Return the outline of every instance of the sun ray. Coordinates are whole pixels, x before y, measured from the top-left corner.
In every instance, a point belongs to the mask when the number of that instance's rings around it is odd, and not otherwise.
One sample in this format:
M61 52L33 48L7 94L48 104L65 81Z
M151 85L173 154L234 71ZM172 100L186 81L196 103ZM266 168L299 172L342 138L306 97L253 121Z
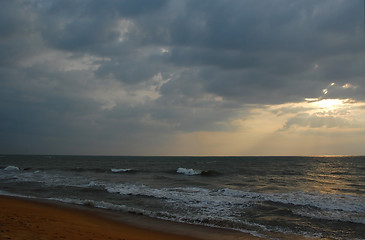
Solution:
M316 102L314 102L314 105L322 110L328 111L332 111L339 108L343 107L345 101L342 99L324 99Z

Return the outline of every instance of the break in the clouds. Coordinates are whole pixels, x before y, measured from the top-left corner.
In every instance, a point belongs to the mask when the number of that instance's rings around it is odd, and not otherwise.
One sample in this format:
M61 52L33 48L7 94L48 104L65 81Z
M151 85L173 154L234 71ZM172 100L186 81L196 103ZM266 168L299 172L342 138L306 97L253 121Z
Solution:
M362 104L365 100L365 44L363 0L297 0L258 1L254 0L204 1L197 0L109 1L5 0L0 5L0 152L7 153L118 154L186 154L190 155L229 154L315 154L330 153L359 154L363 150L352 147L365 141L365 128ZM339 142L331 144L329 138L322 150L310 151L308 135L328 136L330 129L332 134L345 134L347 139L338 149ZM323 106L325 99L341 100L341 107ZM346 143L352 146L350 150L346 148ZM269 138L276 143L270 145Z

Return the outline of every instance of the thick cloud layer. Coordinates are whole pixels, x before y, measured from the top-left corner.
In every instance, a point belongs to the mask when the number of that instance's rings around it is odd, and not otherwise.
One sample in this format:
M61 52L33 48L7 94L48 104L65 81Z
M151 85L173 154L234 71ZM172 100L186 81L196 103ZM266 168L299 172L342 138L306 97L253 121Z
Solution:
M122 1L6 0L1 2L0 15L0 86L0 152L9 153L37 152L70 153L148 153L154 147L169 141L175 133L189 133L203 131L231 131L235 129L234 120L249 118L253 107L303 101L307 98L348 98L358 101L365 101L365 38L362 0L279 0L275 1L239 0L218 1L184 0ZM301 126L318 125L298 114L292 121ZM321 126L330 126L337 119L333 117ZM287 122L288 126L295 123Z

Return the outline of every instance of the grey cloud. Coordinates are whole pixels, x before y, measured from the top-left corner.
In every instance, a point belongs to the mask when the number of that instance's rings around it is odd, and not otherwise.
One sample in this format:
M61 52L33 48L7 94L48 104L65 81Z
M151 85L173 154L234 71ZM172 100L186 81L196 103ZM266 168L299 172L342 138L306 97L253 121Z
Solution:
M190 67L195 66L217 66L223 69L251 68L256 67L260 64L261 60L257 55L246 53L248 54L244 54L238 51L223 50L202 48L176 47L171 50L171 52L165 61L170 61L180 66L186 66Z
M30 9L32 8L26 3L22 1L10 1L6 0L1 2L0 17L0 61L1 67L6 65L11 66L20 60L33 54L38 50L40 44L36 34L33 33L34 27L34 23L33 19L34 15Z
M350 81L352 81L352 84L361 84L363 81L363 76L365 76L365 68L364 51L362 52L358 53L353 53L349 52L339 56L335 56L328 59L324 62L323 70L321 70L327 79L332 79L333 82L344 85Z
M104 2L98 1L53 1L51 5L43 7L39 10L40 16L38 20L41 27L43 37L50 46L64 50L85 52L103 54L100 50L107 48L105 45L111 44L115 46L120 34L116 29L119 20L128 18L135 17L141 14L146 14L162 7L166 2L165 0L147 1L138 1L108 1Z
M365 100L363 78L364 74L365 36L363 29L362 1L302 0L297 1L283 0L274 1L264 0L192 1L188 0L122 1L6 1L1 2L0 17L0 110L5 117L0 119L1 143L5 147L7 141L26 147L25 141L38 141L39 149L46 140L55 143L61 143L63 139L72 139L65 148L74 149L70 145L93 139L89 146L97 146L98 141L103 143L105 148L112 141L120 142L126 149L132 145L126 143L132 138L135 143L146 132L156 136L179 132L232 130L230 120L248 115L249 104L280 104L288 102L300 102L307 97L319 97L332 81L341 86L349 82L358 88L330 88L327 97L350 98L357 100ZM123 98L115 101L115 106L104 110L102 100L91 97L95 91L102 92L109 84L127 92L131 98L139 91L153 91L154 97L147 95L140 102L132 104ZM287 122L286 129L295 126L324 127L346 126L346 122L332 117L299 115ZM78 61L90 57L93 68L65 70L58 61L58 53L63 60ZM154 83L152 78L160 74L163 81ZM55 60L49 61L46 54L55 54ZM281 109L278 114L297 110ZM82 145L88 149L88 142Z
M236 102L241 105L246 104L274 104L297 101L305 94L304 89L297 88L299 84L289 80L290 79L270 74L264 71L259 71L258 69L238 70L226 72L224 71L218 71L213 68L210 67L206 68L200 68L197 72L193 81L197 81L201 87L200 87L204 92L208 92L217 96L220 96L227 100Z
M356 99L362 100L363 98L364 90L364 86L361 84L358 85L358 81L355 77L354 79L349 78L346 78L342 79L338 82L334 82L322 90L327 92L321 96L324 99L334 99L338 98L349 99ZM351 83L347 82L350 79Z
M141 82L145 82L151 79L152 77L166 69L166 67L162 66L159 62L153 61L149 61L149 59L142 55L138 53L132 53L127 55L122 58L114 58L109 61L102 63L95 73L99 77L106 77L110 76L118 80L128 84L136 84Z
M168 14L166 18L153 16L135 19L139 28L143 30L144 36L139 36L140 44L168 45L171 51L166 55L165 62L179 67L200 68L201 81L207 91L227 97L234 98L240 101L249 99L269 103L292 101L300 101L306 97L312 97L318 94L324 86L333 81L335 71L330 71L334 69L340 72L335 78L347 78L349 82L358 80L352 78L361 78L363 69L361 60L364 54L364 35L362 31L362 14L358 9L363 6L361 1L350 2L346 1L337 2L329 1L297 1L293 2L283 1L229 1L224 3L217 1L185 1L184 7L181 7L175 17ZM342 57L347 54L351 56L356 51L360 56L350 68L346 68L353 60L339 68L337 61L330 60L338 58L342 61L347 61ZM251 93L266 86L276 93L257 91L257 99ZM210 76L206 76L206 67L210 67L211 75L221 77L216 80ZM320 69L315 73L313 68L316 63L320 63ZM362 93L355 96L362 100Z
M311 110L311 108L301 107L283 107L281 108L272 110L270 111L278 116L280 116L288 114L297 114L301 112L305 112L306 111Z
M173 16L167 12L166 18L152 16L153 19L147 17L137 20L146 36L146 40L163 43L169 40L169 44L176 46L193 46L205 48L226 49L245 51L276 50L276 51L289 50L293 51L313 49L318 50L325 46L328 50L326 33L349 34L362 28L362 14L359 8L363 4L359 1L353 2L314 1L290 1L283 0L274 2L266 0L257 2L252 0L246 1L234 1L184 1L184 7L180 7ZM165 33L169 35L168 39L163 35L156 35L156 30L162 27L166 29ZM151 40L150 36L156 38Z
M195 68L200 67L203 89L211 93L241 100L260 101L270 103L301 100L306 97L315 95L313 87L320 89L334 78L333 69L341 72L334 77L351 78L361 75L362 64L357 61L356 67L339 69L337 61L344 61L341 55L355 51L364 51L364 35L358 32L362 25L361 16L353 13L357 12L360 2L306 1L259 1L228 1L223 3L219 1L184 1L179 4L175 1L162 1L139 4L129 1L101 3L68 2L72 7L61 1L52 5L48 11L56 16L45 25L44 37L46 41L62 49L86 52L112 58L111 62L103 62L96 73L100 76L112 75L117 79L129 83L146 81L157 73L164 71L172 71L168 66ZM135 49L142 49L147 46L158 48L167 46L170 51L159 58L145 56L141 57L133 54ZM117 42L120 33L114 28L119 18L129 18L133 23L121 44ZM261 91L255 99L250 89L260 89L266 86L277 93ZM303 81L311 81L315 78L311 89L295 88ZM313 76L312 71L314 64L323 61L318 76ZM209 80L205 70L206 66L211 67L211 75L221 78ZM334 62L327 59L337 58L341 59ZM244 88L240 86L249 83ZM156 61L162 64L157 66ZM45 17L52 19L49 15Z
M24 24L27 24L26 20L22 15L23 12L20 10L21 4L18 4L14 1L2 1L2 6L0 10L0 27L1 37L2 39L13 35L24 30Z
M298 126L301 127L319 128L323 127L330 128L338 127L342 128L345 127L349 127L352 125L345 119L340 117L328 116L319 116L315 114L298 114L297 116L289 119L284 125L282 130L286 130L292 127Z

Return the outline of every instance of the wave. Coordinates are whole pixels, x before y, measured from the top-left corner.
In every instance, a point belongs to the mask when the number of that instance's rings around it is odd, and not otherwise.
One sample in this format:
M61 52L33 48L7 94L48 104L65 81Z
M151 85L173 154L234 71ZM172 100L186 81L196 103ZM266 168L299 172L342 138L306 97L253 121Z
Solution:
M190 176L199 175L204 176L208 176L219 175L219 173L215 171L213 171L207 170L209 171L201 170L191 169L185 168L181 168L181 167L177 169L176 173L177 173Z
M145 216L182 223L188 223L199 224L205 226L212 227L216 227L248 233L254 236L262 238L267 238L267 236L259 233L255 230L248 230L251 228L256 227L267 229L264 225L259 225L261 224L247 222L245 221L240 224L245 224L245 228L237 228L237 225L230 220L224 220L222 219L217 221L208 216L200 216L192 215L188 218L185 214L171 213L163 210L159 211L151 211L144 208L135 207L127 206L123 204L119 204L111 203L103 201L91 200L87 200L68 198L48 198L45 200L57 201L66 203L98 208L132 214L134 215Z
M98 178L75 175L71 175L58 172L36 171L20 171L19 167L13 166L8 166L1 170L0 179L15 182L25 182L40 183L43 189L57 192L55 189L60 186L73 187L84 189L89 192L102 190L112 194L119 194L128 197L147 198L152 201L157 201L161 204L167 205L172 204L174 208L179 208L181 212L191 212L203 217L215 216L218 218L232 218L238 212L244 212L249 208L259 209L269 206L275 209L279 209L283 206L295 215L309 218L331 220L365 224L365 198L361 196L328 194L324 194L317 192L299 192L271 193L253 192L228 188L212 189L201 187L174 187L158 188L136 183L118 183L112 182ZM176 172L185 175L195 175L214 174L214 172L184 168L178 168ZM108 172L123 173L134 170L127 169L111 168ZM134 199L130 202L135 202Z
M202 170L198 170L183 168L178 168L176 172L180 174L189 175L189 176L198 175L202 174L203 171Z
M78 168L74 168L56 169L58 168L52 169L47 169L49 170L53 170L65 172L84 172L103 173L117 173L136 172L136 170L127 168L126 169L124 168L86 168L76 167ZM45 169L37 169L40 170L47 170Z
M202 209L199 214L209 216L218 216L222 214L222 208L230 215L238 209L244 209L252 207L259 207L263 204L268 204L275 208L283 204L292 212L300 216L321 219L365 224L364 214L365 214L364 198L347 195L332 195L317 193L312 193L298 192L274 194L241 191L239 190L226 189L212 190L204 188L190 187L156 189L145 185L124 184L106 186L108 193L117 193L123 195L143 196L164 199L169 202L177 203L184 208L189 208Z
M122 169L124 168L119 169L115 168L111 168L110 171L113 173L128 173L135 172L135 170L131 169Z
M19 167L10 165L10 166L5 167L3 170L8 171L20 171L20 168Z
M276 207L283 204L293 213L303 217L307 217L315 219L333 220L337 221L357 223L365 224L365 206L363 203L365 202L365 198L360 196L329 194L324 194L317 192L308 193L306 192L272 193L273 194L265 193L246 192L238 190L227 189L223 189L221 193L224 195L236 198L247 198L255 201L255 205L259 206L264 203L266 203L273 207Z
M365 224L365 213L364 198L359 196L326 194L315 192L261 193L227 188L213 189L202 187L173 187L159 188L137 183L115 183L99 180L88 181L86 185L75 178L71 181L78 186L89 190L96 189L95 195L81 195L77 196L65 195L47 199L55 200L92 207L121 211L172 220L218 227L253 230L260 229L266 231L284 231L286 227L285 223L275 227L270 220L263 224L256 216L250 216L252 212L256 213L272 211L276 214L280 211L281 216L290 219L315 219L351 223ZM61 182L56 181L52 182L69 186L73 184L63 182L63 178ZM143 204L137 204L147 202L154 207L150 208ZM106 193L98 192L105 189ZM112 195L100 195L108 193Z
M341 215L343 220L352 222L365 223L365 198L360 196L333 194L324 194L317 192L308 192L266 193L253 192L228 188L220 189L212 189L192 187L168 188L152 188L146 185L129 183L120 184L96 179L92 177L88 178L84 176L73 176L37 170L35 171L22 171L19 167L10 165L1 170L0 179L15 182L30 182L42 184L44 188L60 186L86 188L104 189L110 193L115 193L124 195L145 196L161 199L166 199L186 205L191 205L198 204L198 206L206 208L216 206L221 209L228 205L231 206L236 204L242 206L250 205L260 203L267 203L273 206L280 204L284 204L290 209L298 215L317 218L341 220ZM214 174L214 172L182 168L178 168L177 173L194 176L195 175ZM132 172L135 170L129 169L121 169L113 168L109 170L114 173L121 173Z
M249 192L238 190L226 189L212 190L204 188L194 187L166 188L160 189L152 188L146 185L126 184L117 184L105 186L109 193L117 193L123 195L128 195L152 197L160 199L165 199L177 203L177 202L185 206L196 207L211 211L210 215L218 215L214 210L225 208L225 206L236 206L242 208L250 207L254 206L258 207L262 204L268 204L274 207L284 204L289 209L299 215L314 218L354 222L365 224L364 214L365 214L364 198L356 196L314 193L297 192L285 193L265 193Z
M55 170L69 172L67 171L74 172L87 172L102 173L106 172L110 169L96 168L85 168L77 167L77 168L61 169L53 169ZM43 168L42 170L44 170Z

